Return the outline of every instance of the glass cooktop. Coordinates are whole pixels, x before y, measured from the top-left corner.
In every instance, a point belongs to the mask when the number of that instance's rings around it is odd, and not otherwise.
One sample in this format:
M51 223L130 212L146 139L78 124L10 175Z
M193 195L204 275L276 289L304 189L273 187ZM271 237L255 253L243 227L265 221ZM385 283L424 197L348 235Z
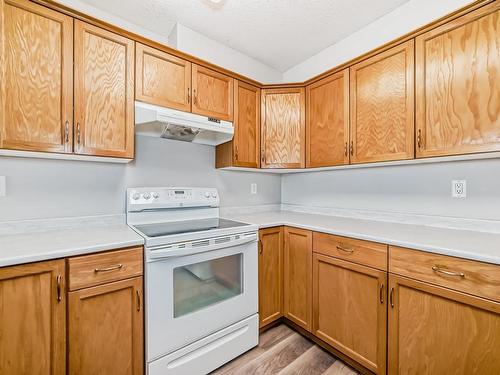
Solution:
M208 218L210 219L187 220L181 221L160 223L137 225L134 227L148 237L158 237L162 236L187 233L219 229L224 229L244 226L250 224L230 220L221 218Z

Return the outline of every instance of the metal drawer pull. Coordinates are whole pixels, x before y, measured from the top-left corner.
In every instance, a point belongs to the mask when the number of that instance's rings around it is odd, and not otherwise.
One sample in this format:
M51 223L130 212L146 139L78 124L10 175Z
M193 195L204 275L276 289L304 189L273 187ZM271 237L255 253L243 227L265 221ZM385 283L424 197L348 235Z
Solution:
M109 267L107 268L95 268L94 271L96 273L102 272L106 272L115 270L119 270L122 269L123 265L121 264L117 264L119 265Z
M354 250L340 246L336 246L337 250L342 251L346 253L352 254L354 251Z
M137 311L140 311L141 309L141 298L139 290L136 290L136 297L137 307Z
M57 300L59 303L62 299L61 285L62 281L62 277L61 275L57 275L56 279L57 287Z
M445 269L443 269L437 266L432 266L432 269L435 273L442 274L449 276L453 276L463 278L465 278L465 274L462 272L457 272L449 271Z
M384 284L382 283L380 286L379 293L380 303L382 304L384 303L383 292L384 288Z
M391 288L390 293L389 300L390 298L390 305L393 309L394 307L394 288Z

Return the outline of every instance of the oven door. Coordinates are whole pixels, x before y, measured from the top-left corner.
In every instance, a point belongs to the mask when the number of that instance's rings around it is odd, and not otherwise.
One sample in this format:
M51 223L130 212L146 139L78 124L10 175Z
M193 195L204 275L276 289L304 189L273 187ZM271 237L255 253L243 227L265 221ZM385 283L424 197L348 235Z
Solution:
M221 248L189 255L170 257L146 263L146 295L147 357L149 362L174 351L221 329L257 313L258 309L258 275L257 234L248 237L244 243L240 240L237 244L225 243Z

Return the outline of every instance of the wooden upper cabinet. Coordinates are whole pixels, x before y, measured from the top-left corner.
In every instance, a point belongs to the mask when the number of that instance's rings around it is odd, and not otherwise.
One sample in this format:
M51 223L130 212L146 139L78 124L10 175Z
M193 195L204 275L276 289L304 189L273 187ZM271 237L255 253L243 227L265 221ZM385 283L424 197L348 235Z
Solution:
M387 309L387 273L382 271L320 254L314 253L313 264L313 332L316 336L377 374L385 374L386 365Z
M259 237L260 241L259 246L259 312L260 328L284 316L283 315L283 227L276 227L259 230Z
M389 374L444 374L452 372L456 374L500 374L500 304L495 302L429 284L391 275L390 280L390 297L391 307L389 307L389 351L388 364Z
M417 157L451 155L493 151L500 151L500 6L500 2L496 1L492 3L432 30L416 38L416 73L417 113L416 119L417 137Z
M311 331L312 297L312 232L307 230L285 227L284 232L284 316L306 330Z
M192 85L193 95L192 112L201 115L215 118L220 120L233 121L233 78L207 68L194 64L192 66Z
M62 375L66 373L66 301L64 283L65 264L64 259L0 268L0 374L5 375L33 374L56 375Z
M68 325L69 367L69 374L75 375L82 374L109 374L142 375L144 370L143 309L142 276L84 289L69 293Z
M351 144L351 163L358 163L410 159L414 157L414 44L412 40L385 51L354 65L350 68Z
M261 122L262 120L261 140L262 146L261 167L266 168L303 168L305 165L305 92L304 88L282 88L280 89L263 89L262 92Z
M75 25L74 45L75 107L75 152L81 154L130 158L134 157L134 41L86 23L76 20Z
M66 153L72 152L73 101L73 22L72 18L26 0L1 0L0 5L0 50L0 63L2 75L0 79L2 87L1 93L0 124L0 147L9 149Z
M306 87L307 108L306 125L306 167L322 167L346 164L349 164L349 154L348 150L349 138L349 68L334 74L310 85Z
M137 43L136 44L136 83L135 87L136 99L143 102L189 112L191 111L191 63L187 61L153 48Z

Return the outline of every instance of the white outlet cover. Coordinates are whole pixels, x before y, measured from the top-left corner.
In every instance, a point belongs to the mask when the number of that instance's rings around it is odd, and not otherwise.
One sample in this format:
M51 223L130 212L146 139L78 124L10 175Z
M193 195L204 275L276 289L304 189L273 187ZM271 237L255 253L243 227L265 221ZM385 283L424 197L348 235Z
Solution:
M467 191L466 180L452 180L452 197L457 198L466 198Z
M255 183L251 183L251 194L257 194L257 184Z
M4 176L0 176L0 197L4 197L6 194L6 177Z

